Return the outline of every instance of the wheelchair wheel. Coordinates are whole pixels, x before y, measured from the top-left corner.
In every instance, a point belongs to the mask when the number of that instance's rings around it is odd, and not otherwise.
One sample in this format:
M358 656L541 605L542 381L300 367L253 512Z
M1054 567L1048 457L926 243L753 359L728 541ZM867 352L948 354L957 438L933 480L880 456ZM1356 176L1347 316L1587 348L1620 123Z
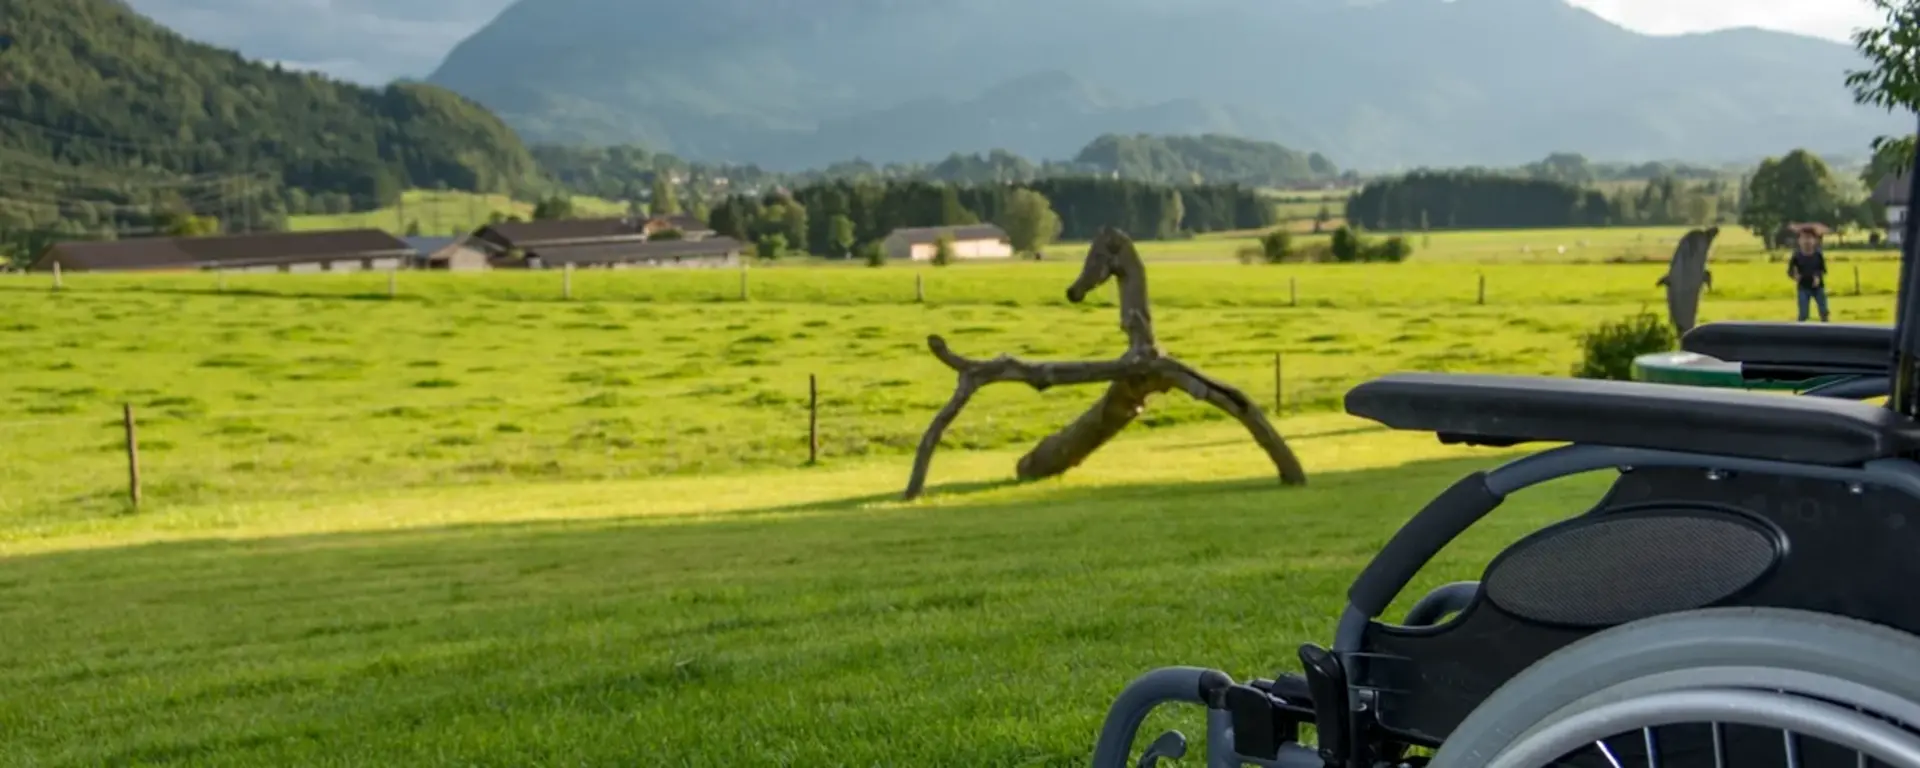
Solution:
M1830 615L1777 609L1707 609L1639 621L1593 635L1541 660L1503 685L1450 734L1429 764L1434 768L1539 768L1546 766L1713 768L1754 766L1792 768L1888 766L1920 768L1920 638L1877 625Z

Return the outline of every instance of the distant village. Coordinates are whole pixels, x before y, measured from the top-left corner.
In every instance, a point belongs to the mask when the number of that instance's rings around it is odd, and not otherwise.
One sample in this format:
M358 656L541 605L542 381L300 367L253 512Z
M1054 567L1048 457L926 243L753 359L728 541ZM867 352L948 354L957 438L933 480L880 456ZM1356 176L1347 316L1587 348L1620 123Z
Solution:
M659 268L708 268L740 265L745 243L719 234L695 216L675 215L562 220L509 221L489 224L461 237L398 237L378 228L62 242L45 248L28 266L29 271L101 272L202 270L297 273L383 271L402 269L477 271L496 269ZM993 225L899 229L881 243L889 259L931 262L942 234L951 240L955 259L1011 258L1014 254L1007 233Z

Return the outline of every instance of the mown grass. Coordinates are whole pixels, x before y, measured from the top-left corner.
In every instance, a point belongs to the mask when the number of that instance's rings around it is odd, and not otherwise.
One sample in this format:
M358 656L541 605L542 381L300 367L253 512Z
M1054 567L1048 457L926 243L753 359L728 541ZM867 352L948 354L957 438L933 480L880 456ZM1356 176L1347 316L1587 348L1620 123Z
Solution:
M1345 585L1398 524L1434 492L1501 454L1438 445L1430 436L1387 432L1332 412L1350 384L1395 369L1565 373L1578 331L1660 300L1647 265L1488 266L1489 304L1474 304L1475 267L1444 264L1339 268L1170 265L1153 273L1161 341L1175 354L1269 402L1275 352L1284 354L1285 432L1314 476L1310 488L1282 489L1237 425L1172 395L1085 466L1054 482L1008 484L1018 453L1088 405L1096 390L993 387L975 398L934 464L930 499L897 504L913 442L954 381L924 350L926 333L943 333L962 354L1071 358L1112 356L1122 346L1109 293L1081 308L1058 297L1072 267L1046 263L925 270L929 304L913 303L909 269L778 269L750 271L754 301L738 301L736 273L576 273L574 302L558 299L558 274L404 275L395 301L379 275L232 276L223 295L209 276L67 275L69 291L50 292L42 274L0 282L0 668L0 765L1082 765L1103 707L1133 673L1165 663L1205 663L1250 676L1290 666L1295 644L1326 638ZM1501 545L1588 504L1605 478L1584 478L1529 492L1450 550L1403 600L1438 582L1471 577ZM1785 317L1791 288L1770 264L1720 264L1706 318ZM1885 321L1895 266L1865 263L1866 296L1835 299L1839 320ZM120 404L133 403L140 421L145 504L127 507ZM823 463L805 468L807 376L820 381ZM1287 276L1300 286L1301 307L1286 306Z
M530 217L534 203L517 200L504 195L487 195L455 191L409 190L402 194L402 203L373 210L341 214L308 214L288 217L288 228L292 231L313 231L362 228L380 229L396 234L403 234L414 224L423 235L460 235L469 233L487 224L493 215ZM576 195L573 199L576 214L582 216L616 216L626 213L626 203Z

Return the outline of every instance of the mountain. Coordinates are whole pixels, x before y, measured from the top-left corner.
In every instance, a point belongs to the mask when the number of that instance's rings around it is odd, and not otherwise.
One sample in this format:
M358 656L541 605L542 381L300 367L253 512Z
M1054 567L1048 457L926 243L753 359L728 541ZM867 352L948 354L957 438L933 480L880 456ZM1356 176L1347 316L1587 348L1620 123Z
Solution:
M695 160L727 160L790 169L853 156L876 162L932 161L950 152L1003 148L1023 156L1056 158L1102 133L1229 133L1322 153L1347 165L1376 170L1421 166L1512 166L1564 149L1620 161L1745 159L1793 148L1858 152L1871 137L1903 128L1901 119L1852 104L1841 78L1859 59L1846 45L1752 29L1666 37L1637 34L1556 0L861 0L518 0L454 49L428 79L487 104L532 142L638 143Z
M483 107L450 91L418 82L370 89L250 61L231 51L191 42L132 11L120 0L0 0L0 29L12 42L0 56L0 203L0 229L60 225L91 231L123 231L152 223L162 207L184 214L206 214L208 205L264 220L325 200L330 208L371 207L386 202L407 186L506 192L537 186L540 172L515 133Z

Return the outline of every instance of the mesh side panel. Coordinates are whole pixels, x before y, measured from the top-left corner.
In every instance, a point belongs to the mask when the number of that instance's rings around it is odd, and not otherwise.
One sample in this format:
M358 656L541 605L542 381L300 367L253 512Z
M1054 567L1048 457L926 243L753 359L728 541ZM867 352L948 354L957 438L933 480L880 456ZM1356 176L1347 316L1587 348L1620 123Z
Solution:
M1598 521L1571 526L1519 544L1491 566L1482 583L1487 599L1505 611L1526 619L1554 624L1588 627L1610 626L1648 617L1706 606L1736 593L1762 576L1779 556L1773 538L1758 529L1724 519L1690 516L1647 516Z

